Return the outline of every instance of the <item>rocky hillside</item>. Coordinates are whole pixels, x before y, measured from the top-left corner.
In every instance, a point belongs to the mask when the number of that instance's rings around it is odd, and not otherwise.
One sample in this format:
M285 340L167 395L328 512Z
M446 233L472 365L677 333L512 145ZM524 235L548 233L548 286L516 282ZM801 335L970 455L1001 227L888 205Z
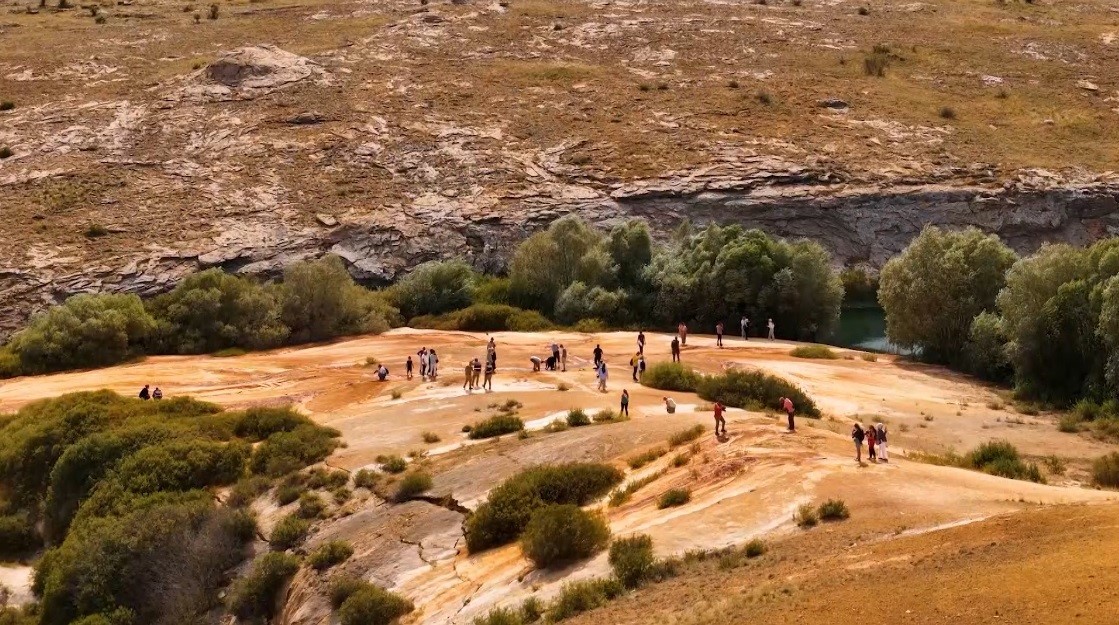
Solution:
M1115 231L1119 178L1109 171L1119 150L1119 12L1102 0L1055 4L979 0L875 3L759 0L755 4L674 0L661 3L516 0L498 2L279 0L198 4L137 0L62 10L17 0L0 19L0 155L0 238L8 243L0 252L0 331L11 331L32 311L77 292L103 289L158 293L184 274L209 265L269 275L291 260L332 252L348 260L355 277L383 283L421 260L461 254L485 269L501 269L513 242L569 211L603 223L637 214L663 234L684 218L758 225L779 235L817 237L843 262L879 265L928 223L980 225L1026 250L1050 240L1087 241Z

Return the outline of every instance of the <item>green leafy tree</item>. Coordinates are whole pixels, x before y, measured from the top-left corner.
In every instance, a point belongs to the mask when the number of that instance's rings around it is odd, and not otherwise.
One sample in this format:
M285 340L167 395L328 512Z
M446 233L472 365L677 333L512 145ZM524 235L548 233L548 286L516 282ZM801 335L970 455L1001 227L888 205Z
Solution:
M155 327L155 322L145 309L139 297L129 294L103 294L99 295L78 295L36 317L27 328L15 335L9 346L12 352L18 356L23 373L40 373L80 367L93 367L117 364L142 353L143 344Z
M395 304L405 318L409 319L418 315L434 315L464 308L472 303L476 284L480 280L477 272L462 260L451 261L432 261L419 265L392 287L392 296Z
M510 302L526 308L532 308L549 314L554 311L556 302L562 292L574 282L581 281L590 286L608 286L612 284L617 270L608 252L602 248L602 235L578 217L570 216L554 221L547 230L534 234L518 246L510 265Z
M265 349L281 345L289 335L289 328L281 321L281 306L274 291L257 284L248 279L228 274L218 269L211 269L187 277L170 292L155 298L149 302L148 309L158 322L157 347L159 351L184 354L207 353L230 347L249 349Z
M886 314L887 336L897 345L921 350L922 356L933 362L959 363L974 318L983 311L994 311L997 296L1006 282L1006 272L1015 261L1015 254L994 235L986 235L973 228L957 232L949 232L929 226L898 256L890 260L880 273L879 300Z
M316 341L340 336L363 333L380 333L390 328L389 320L397 316L397 311L382 300L380 296L355 284L341 260L335 256L327 256L319 260L296 263L285 270L282 288L283 306L282 319L290 329L293 342Z

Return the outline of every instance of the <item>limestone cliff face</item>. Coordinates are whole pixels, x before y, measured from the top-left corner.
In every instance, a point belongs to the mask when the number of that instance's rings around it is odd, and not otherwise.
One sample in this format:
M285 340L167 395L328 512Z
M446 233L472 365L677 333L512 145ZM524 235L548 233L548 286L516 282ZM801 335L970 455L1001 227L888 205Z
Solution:
M81 292L133 292L148 296L170 289L183 275L210 267L265 277L276 276L287 263L332 253L346 260L354 277L370 285L386 284L417 264L431 259L465 257L481 270L503 271L517 242L559 217L574 213L605 228L631 217L644 218L662 238L686 218L698 225L717 223L759 228L780 237L815 239L831 251L839 265L862 263L876 269L905 247L927 224L953 228L975 226L998 235L1019 252L1030 252L1048 241L1084 245L1103 237L1119 234L1119 182L1095 181L1053 186L1021 181L1000 186L935 184L884 186L857 186L829 179L827 173L796 171L747 178L679 176L601 189L572 184L519 198L422 198L409 205L364 218L322 219L321 227L293 229L282 224L249 221L214 240L209 248L152 253L62 273L52 266L0 271L0 292L7 304L0 318L0 330L7 332L19 327L32 312Z

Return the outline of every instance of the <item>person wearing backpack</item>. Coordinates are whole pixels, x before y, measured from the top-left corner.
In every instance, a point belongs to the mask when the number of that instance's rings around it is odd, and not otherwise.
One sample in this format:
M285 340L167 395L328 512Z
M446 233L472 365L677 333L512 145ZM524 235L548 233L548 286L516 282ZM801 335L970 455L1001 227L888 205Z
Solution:
M862 459L861 460L862 444L865 437L865 433L860 424L855 423L852 429L851 436L854 443L856 451L856 459L861 465Z

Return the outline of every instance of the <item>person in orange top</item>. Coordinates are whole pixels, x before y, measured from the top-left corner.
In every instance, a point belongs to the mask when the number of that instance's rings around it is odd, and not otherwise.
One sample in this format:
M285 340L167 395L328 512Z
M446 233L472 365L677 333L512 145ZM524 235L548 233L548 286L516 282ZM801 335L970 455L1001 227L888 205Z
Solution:
M779 403L782 409L786 412L788 420L788 431L793 432L795 431L795 426L794 417L795 409L792 400L786 396L779 399Z
M715 433L716 437L722 436L726 436L726 422L724 416L723 417L726 407L720 402L716 401L713 408L714 409L715 427Z

